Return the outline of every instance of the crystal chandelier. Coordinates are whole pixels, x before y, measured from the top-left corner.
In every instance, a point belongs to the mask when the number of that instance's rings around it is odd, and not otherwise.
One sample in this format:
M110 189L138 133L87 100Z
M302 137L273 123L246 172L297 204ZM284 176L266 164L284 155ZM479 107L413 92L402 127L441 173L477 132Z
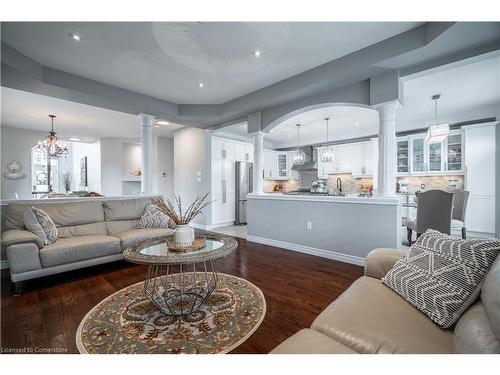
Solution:
M322 147L320 150L320 160L323 162L332 162L334 159L334 151L333 146L329 145L325 146L327 147ZM331 119L327 117L326 119L325 117L326 125L326 143L330 142L329 141L329 126L328 121Z
M292 159L294 165L302 165L305 163L306 159L306 154L301 150L300 149L300 124L296 124L297 128L297 150Z
M58 140L58 138L54 129L54 121L55 115L48 115L51 119L51 131L49 131L49 134L45 140L38 142L38 148L47 152L47 154L50 158L55 159L59 158L60 156L68 154L69 151L66 145L61 145Z
M450 131L449 124L445 123L441 124L438 124L437 108L439 97L440 99L440 94L434 94L431 98L435 103L435 120L433 125L429 127L426 136L426 143L429 144L440 143L444 141L448 136Z

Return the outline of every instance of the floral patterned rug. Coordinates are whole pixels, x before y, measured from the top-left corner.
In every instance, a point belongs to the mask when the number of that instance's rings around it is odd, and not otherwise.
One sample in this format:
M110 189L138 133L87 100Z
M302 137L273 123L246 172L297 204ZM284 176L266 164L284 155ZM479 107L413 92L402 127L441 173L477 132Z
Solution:
M199 311L183 317L176 317L163 314L143 293L143 282L135 284L119 291L99 303L84 317L77 330L76 341L79 353L168 353L172 354L185 353L197 353L204 354L227 353L243 343L260 325L266 313L266 304L264 296L260 289L246 280L227 274L219 274L218 286Z

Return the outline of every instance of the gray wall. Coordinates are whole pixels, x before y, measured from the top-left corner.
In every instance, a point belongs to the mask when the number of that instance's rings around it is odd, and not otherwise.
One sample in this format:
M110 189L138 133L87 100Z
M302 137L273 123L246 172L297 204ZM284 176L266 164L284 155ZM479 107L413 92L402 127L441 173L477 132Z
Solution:
M46 133L1 126L1 133L1 198L4 199L15 199L15 192L21 198L32 198L31 173L31 148L36 145L39 140L46 137ZM25 176L24 178L16 180L11 180L4 177L4 174L7 170L6 165L13 160L18 160L22 165Z
M297 201L281 199L269 199L249 198L248 203L248 235L307 247L363 259L372 249L380 247L397 248L400 242L399 232L400 232L401 213L398 205L364 204L313 201ZM312 221L312 231L306 230L306 221Z
M210 191L210 168L207 169L209 159L207 157L207 138L205 130L187 127L176 131L174 135L174 161L175 165L174 182L174 193L181 196L184 205L189 205L196 197L201 196ZM198 217L195 222L201 224L206 224L210 218L209 209L205 213L205 218ZM200 173L201 181L198 181L198 173Z
M157 142L158 158L157 171L156 175L158 176L157 191L158 194L172 198L174 187L174 142L172 138L158 137ZM162 176L165 171L166 176Z

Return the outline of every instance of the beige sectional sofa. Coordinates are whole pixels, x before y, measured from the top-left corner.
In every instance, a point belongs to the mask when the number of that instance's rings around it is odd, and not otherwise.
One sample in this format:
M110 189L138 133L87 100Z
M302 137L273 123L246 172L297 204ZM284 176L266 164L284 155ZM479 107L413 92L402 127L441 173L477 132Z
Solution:
M367 256L364 276L357 280L338 298L325 309L314 321L309 329L304 329L289 338L273 350L271 354L312 354L399 353L500 353L500 276L500 256L496 261L487 276L482 287L480 298L461 317L455 327L445 330L438 327L426 316L382 283L381 279L406 252L389 249L376 249Z
M2 235L2 245L6 246L6 253L10 268L11 280L16 284L16 293L19 292L20 282L26 280L122 259L122 253L124 249L143 240L171 235L174 230L167 228L135 229L143 212L145 205L152 202L153 198L130 198L128 199L102 200L87 199L83 200L61 202L11 203L6 211L5 224L6 230ZM28 205L34 206L46 211L50 216L58 228L58 238L56 242L47 246L43 245L38 237L24 228L23 213Z

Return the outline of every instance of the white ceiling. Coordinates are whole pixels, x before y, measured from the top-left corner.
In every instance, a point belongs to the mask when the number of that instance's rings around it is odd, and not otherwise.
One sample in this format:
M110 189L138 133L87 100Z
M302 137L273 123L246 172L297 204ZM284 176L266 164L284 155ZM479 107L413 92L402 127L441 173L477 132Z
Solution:
M84 141L92 141L102 137L140 137L140 129L139 120L136 116L106 109L81 104L73 102L3 87L1 87L1 125L24 129L43 131L50 131L50 124L49 113L57 116L54 122L56 131L60 137L77 137ZM163 125L159 128L154 128L155 134L164 137L173 137L173 132L183 126L172 123L171 125Z
M2 40L16 49L44 65L91 79L177 103L192 104L218 104L234 99L413 28L421 24L413 22L284 22L230 23L224 22L118 23L72 23L56 22L34 23L2 23ZM79 43L71 39L68 33L78 33L82 38ZM257 49L262 53L260 58L253 57L252 52ZM202 81L205 86L201 89L196 85Z
M476 119L493 116L500 117L500 59L498 57L438 72L404 82L404 105L398 110L396 118L396 130L401 131L426 127L434 120L434 104L430 97L436 93L441 93L441 98L438 105L439 120L451 123ZM326 132L325 117L330 117L330 140L341 140L368 136L378 134L378 115L375 110L352 107L329 107L309 111L298 115L280 124L266 136L266 140L273 143L274 147L286 147L295 146L297 142L297 130L295 124L301 123L301 144L325 142ZM242 125L229 130L237 135L242 133L247 129Z

